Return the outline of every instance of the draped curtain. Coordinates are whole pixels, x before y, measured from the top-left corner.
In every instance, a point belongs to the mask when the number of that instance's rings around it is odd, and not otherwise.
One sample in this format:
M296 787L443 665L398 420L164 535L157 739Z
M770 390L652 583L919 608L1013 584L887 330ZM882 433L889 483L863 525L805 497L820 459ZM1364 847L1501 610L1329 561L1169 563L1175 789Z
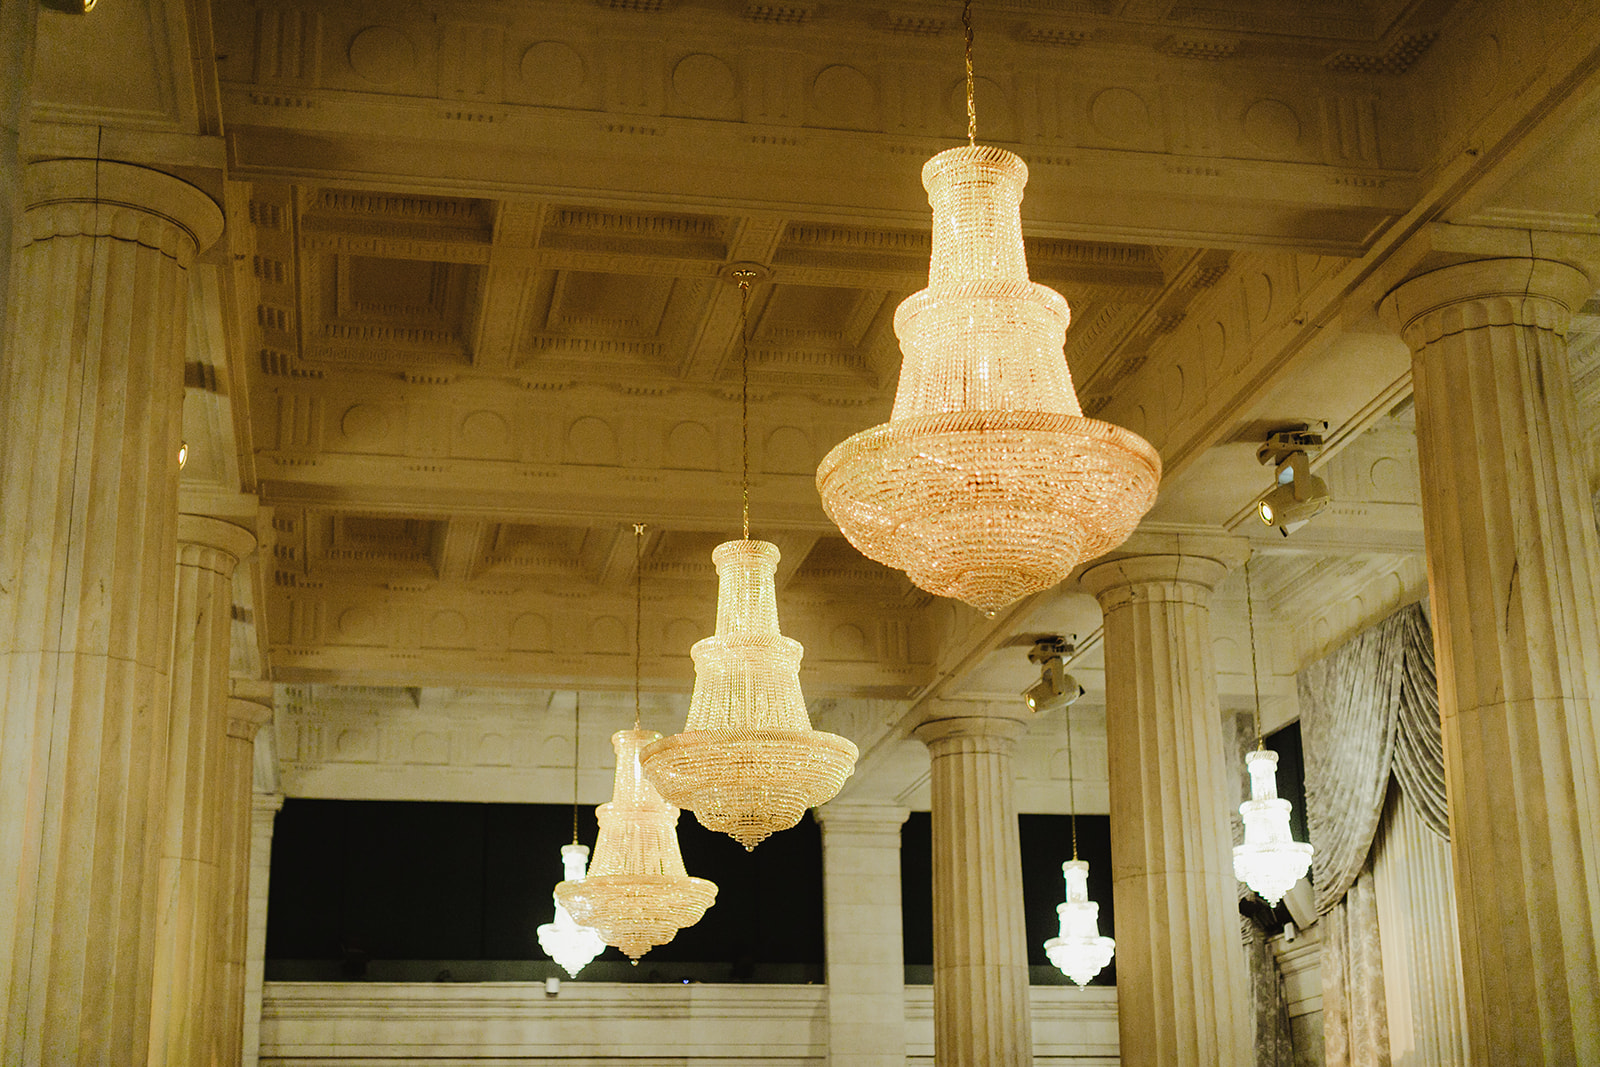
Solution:
M1421 604L1410 605L1355 637L1329 656L1304 668L1297 677L1306 765L1306 812L1310 839L1316 847L1312 868L1317 911L1322 917L1324 1026L1328 1067L1387 1067L1391 1063L1377 897L1372 868L1373 844L1383 817L1391 777L1426 830L1448 841L1448 823L1432 637Z

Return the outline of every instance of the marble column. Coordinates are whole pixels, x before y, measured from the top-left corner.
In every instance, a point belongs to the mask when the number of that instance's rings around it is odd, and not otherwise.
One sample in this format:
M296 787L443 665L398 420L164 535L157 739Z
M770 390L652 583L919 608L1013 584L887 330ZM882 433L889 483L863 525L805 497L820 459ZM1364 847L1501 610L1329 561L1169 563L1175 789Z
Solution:
M149 1062L152 1067L209 1065L218 976L211 971L217 953L216 934L225 916L218 873L223 825L229 813L224 791L223 742L227 726L233 573L238 562L256 546L252 532L239 526L204 516L183 514L178 519L178 561L168 737L164 837L159 857L157 939L154 969Z
M1218 536L1136 534L1114 557L1086 569L1079 582L1099 600L1103 611L1110 819L1121 1057L1124 1067L1210 1067L1253 1063L1252 1013L1231 858L1230 812L1240 802L1245 770L1224 740L1210 630L1210 603L1214 587L1249 554L1242 541Z
M244 1025L244 1007L250 924L250 891L255 814L254 795L254 740L260 728L271 720L273 711L273 686L265 682L236 682L234 697L227 702L227 728L223 746L223 776L220 805L225 816L219 850L219 868L224 906L218 929L218 977L216 990L215 1063L231 1065L241 1063Z
M900 865L901 828L909 812L894 805L833 801L814 810L822 831L830 1067L904 1067L906 1057L904 971Z
M257 1067L259 1061L260 1029L264 987L264 975L272 838L276 815L283 805L284 796L277 793L254 793L252 799L250 862L248 893L241 1065L245 1067Z
M10 344L0 377L0 657L0 907L0 1064L143 1064L147 1053L155 943L157 861L162 840L176 545L178 470L188 264L221 233L222 213L204 193L166 174L117 163L63 158L27 166L24 229L14 263Z
M931 795L935 1061L942 1067L1027 1067L1033 1060L1018 821L1013 790L1012 751L1026 713L1019 699L1015 709L948 701L935 702L914 734L928 746L931 759Z
M1409 279L1384 298L1380 309L1412 349L1424 530L1436 646L1458 921L1471 1055L1480 1064L1600 1064L1600 764L1595 753L1600 690L1600 551L1587 489L1565 341L1568 318L1597 287L1583 271L1563 263L1526 257L1462 262Z
M39 4L36 0L0 0L0 362L4 361L7 342L4 329L9 308L10 269L16 223L22 209L22 169L20 153L20 134L29 101L33 48Z

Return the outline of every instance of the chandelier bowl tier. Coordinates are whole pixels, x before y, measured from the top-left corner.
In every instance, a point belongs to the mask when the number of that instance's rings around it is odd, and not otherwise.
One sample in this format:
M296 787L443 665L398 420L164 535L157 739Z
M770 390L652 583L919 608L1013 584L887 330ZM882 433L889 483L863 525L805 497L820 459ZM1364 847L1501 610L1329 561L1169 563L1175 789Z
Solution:
M1074 566L1123 542L1154 502L1161 466L1156 450L1135 433L1082 415L1062 349L1070 312L1061 294L1028 279L1019 217L1027 166L1013 153L990 146L965 146L939 153L923 167L923 180L933 212L933 246L928 287L901 303L894 320L904 359L890 421L841 441L821 463L816 479L825 510L855 547L869 557L904 571L919 588L991 611L1061 581Z
M643 754L644 767L665 799L691 811L706 828L726 833L750 850L771 834L795 826L807 809L834 797L852 772L859 752L850 740L811 727L797 675L804 651L799 642L780 634L776 608L775 575L780 553L775 544L745 539L722 543L712 552L719 578L716 633L691 647L697 677L685 731L649 746Z
M563 881L555 890L556 898L578 922L596 930L605 943L617 947L635 962L651 948L671 941L678 930L696 924L715 900L717 887L708 880L687 876L675 832L679 810L663 800L643 772L639 756L644 747L661 736L653 731L637 729L616 732L611 739L617 756L613 800L596 808L599 830L593 863L582 881Z
M1066 901L1058 906L1059 935L1046 941L1044 947L1051 963L1079 986L1087 985L1114 957L1115 943L1112 938L1100 935L1098 929L1098 904L1088 899L1087 882L1088 862L1076 859L1063 862L1063 873L1066 885Z
M1291 803L1277 796L1276 783L1277 752L1261 749L1252 752L1245 758L1251 782L1251 799L1241 804L1239 809L1244 825L1244 843L1233 849L1235 877L1273 906L1305 875L1310 866L1314 850L1311 844L1293 840L1290 825Z
M537 927L538 942L543 950L573 978L607 946L596 929L578 924L556 896L554 921ZM581 844L573 843L561 847L565 883L583 882L589 849Z

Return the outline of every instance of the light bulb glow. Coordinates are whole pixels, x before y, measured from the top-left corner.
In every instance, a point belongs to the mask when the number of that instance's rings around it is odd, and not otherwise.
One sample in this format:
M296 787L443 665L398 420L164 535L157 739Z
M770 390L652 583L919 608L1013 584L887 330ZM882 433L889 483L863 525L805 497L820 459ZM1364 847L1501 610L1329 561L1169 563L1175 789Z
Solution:
M538 940L542 949L573 978L607 946L598 931L578 924L554 894L555 916L553 922L540 925L537 929ZM563 846L561 850L564 872L564 882L572 883L581 882L585 876L585 866L589 851L586 846L574 843Z

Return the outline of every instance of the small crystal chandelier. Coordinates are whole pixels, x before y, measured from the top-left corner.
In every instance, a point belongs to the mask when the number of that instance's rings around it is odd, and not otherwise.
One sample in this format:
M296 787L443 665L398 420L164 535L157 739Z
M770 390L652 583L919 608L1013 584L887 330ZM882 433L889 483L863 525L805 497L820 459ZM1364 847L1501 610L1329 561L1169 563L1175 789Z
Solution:
M960 599L988 613L1060 582L1075 565L1123 542L1155 501L1161 459L1147 441L1125 429L1083 416L1062 351L1070 309L1061 294L1029 280L1020 225L1020 205L1028 168L1011 151L975 144L970 1L964 7L969 145L940 152L921 171L934 216L929 285L900 304L894 321L904 358L891 420L837 444L818 468L817 483L826 513L862 554L905 572L914 584L934 594Z
M808 808L832 799L852 772L859 752L850 740L811 728L797 674L804 651L800 643L779 633L774 576L781 553L774 544L749 538L748 411L748 308L750 271L734 271L741 291L741 334L743 338L743 539L722 543L712 553L720 582L715 633L692 646L696 682L684 732L648 746L643 756L645 768L666 800L693 811L704 827L729 834L749 851L773 833L795 826Z
M1235 877L1275 907L1282 898L1308 872L1314 850L1312 844L1293 841L1290 825L1291 802L1278 797L1276 785L1277 753L1264 748L1260 713L1259 674L1256 659L1253 599L1248 561L1245 572L1255 698L1254 716L1257 747L1245 757L1252 797L1238 808L1244 824L1244 843L1232 849Z
M718 888L710 881L687 875L676 836L677 809L663 800L644 773L639 757L643 749L661 735L640 728L640 672L639 625L636 617L635 650L635 728L616 732L611 739L617 757L612 801L597 807L599 830L593 864L583 881L563 881L555 890L557 901L568 909L575 920L596 930L605 943L620 948L634 963L653 947L670 942L679 930L697 923L714 901ZM636 524L636 612L642 605L640 562L644 524Z
M537 934L540 947L573 978L605 948L605 942L596 930L578 924L556 897L554 922L539 925ZM574 695L574 739L573 842L561 848L565 883L581 882L585 877L585 866L589 853L588 848L578 842L578 788L579 766L579 695Z
M1087 984L1112 960L1115 950L1114 939L1098 934L1098 904L1089 900L1087 885L1089 863L1078 858L1075 791L1072 762L1071 713L1067 710L1067 731L1069 798L1071 809L1072 859L1062 864L1066 888L1066 901L1057 907L1059 934L1043 943L1050 962L1079 986Z

